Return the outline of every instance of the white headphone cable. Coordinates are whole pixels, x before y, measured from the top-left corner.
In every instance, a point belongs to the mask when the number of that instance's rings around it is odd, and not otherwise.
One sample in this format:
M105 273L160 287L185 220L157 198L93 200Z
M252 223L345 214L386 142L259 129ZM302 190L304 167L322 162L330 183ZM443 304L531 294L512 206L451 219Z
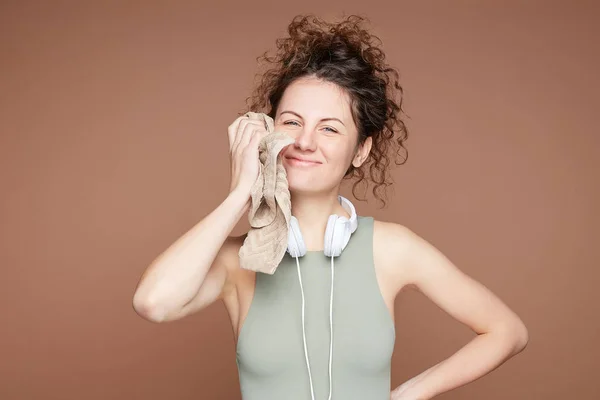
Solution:
M302 327L303 335L304 349L309 378L310 387L311 391L311 399L315 400L314 390L313 385L307 349L306 339L305 322L305 301L302 282L299 261L297 256L295 257L296 261L298 274L301 291L302 301L302 313L301 311L302 319Z
M331 289L330 294L331 292L330 299L330 341L329 364L329 395L328 399L331 400L332 396L332 361L333 339L333 300L334 278L334 257L332 254L331 259Z

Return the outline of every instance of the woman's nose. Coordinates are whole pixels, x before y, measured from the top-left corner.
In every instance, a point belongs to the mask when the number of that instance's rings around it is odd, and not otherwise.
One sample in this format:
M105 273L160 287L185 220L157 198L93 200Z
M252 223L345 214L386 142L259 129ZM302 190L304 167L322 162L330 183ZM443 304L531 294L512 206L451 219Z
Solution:
M305 151L312 151L316 150L316 136L314 131L309 129L302 129L296 138L295 146L299 149Z

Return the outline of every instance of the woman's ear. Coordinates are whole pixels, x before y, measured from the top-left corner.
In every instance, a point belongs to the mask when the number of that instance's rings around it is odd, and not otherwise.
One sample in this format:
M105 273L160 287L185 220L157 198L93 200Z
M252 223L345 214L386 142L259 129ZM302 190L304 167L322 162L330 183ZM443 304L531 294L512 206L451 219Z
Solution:
M372 137L368 136L365 140L361 145L359 145L355 155L352 161L352 165L356 168L358 168L364 163L368 156L370 152L372 145Z

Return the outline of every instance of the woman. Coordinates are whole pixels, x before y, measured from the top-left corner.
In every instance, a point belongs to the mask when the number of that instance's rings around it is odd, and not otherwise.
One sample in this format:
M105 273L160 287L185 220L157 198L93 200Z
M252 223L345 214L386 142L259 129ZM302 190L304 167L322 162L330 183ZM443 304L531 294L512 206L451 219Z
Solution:
M240 268L239 251L246 236L234 237L229 234L249 209L251 189L259 173L258 144L267 133L263 122L239 116L228 128L231 165L231 192L220 205L161 254L144 272L132 301L138 314L154 322L175 320L205 308L218 299L223 301L230 316L237 347L237 359L243 399L390 399L390 361L394 345L394 300L401 289L416 288L457 320L471 327L478 335L457 353L391 391L391 399L428 399L479 378L524 349L529 337L520 318L481 284L466 276L433 246L403 225L355 215L352 204L338 195L342 179L355 176L364 184L367 174L374 183L373 193L380 200L379 190L388 185L387 174L392 155L402 152L408 134L400 116L402 102L394 100L394 94L402 94L397 72L385 64L385 57L374 37L360 26L363 18L351 16L336 25L311 16L295 18L289 26L290 37L277 42L278 55L264 58L275 66L264 74L250 108L256 110L268 105L277 130L287 133L295 141L281 152L292 200L292 212L305 247L303 254L286 253L273 276ZM343 225L348 237L337 257L327 253L330 214L355 222Z

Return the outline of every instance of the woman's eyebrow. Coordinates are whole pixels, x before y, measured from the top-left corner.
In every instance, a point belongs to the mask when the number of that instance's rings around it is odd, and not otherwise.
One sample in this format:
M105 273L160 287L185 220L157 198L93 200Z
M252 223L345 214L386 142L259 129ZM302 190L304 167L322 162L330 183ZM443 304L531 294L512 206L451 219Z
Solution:
M343 125L345 126L345 125L340 119L333 117L326 117L328 118L323 118L319 121L325 121L334 120L339 122ZM294 115L301 119L303 119L302 116L297 113L293 111L287 110L283 111L279 114L281 115L285 113L289 113Z

